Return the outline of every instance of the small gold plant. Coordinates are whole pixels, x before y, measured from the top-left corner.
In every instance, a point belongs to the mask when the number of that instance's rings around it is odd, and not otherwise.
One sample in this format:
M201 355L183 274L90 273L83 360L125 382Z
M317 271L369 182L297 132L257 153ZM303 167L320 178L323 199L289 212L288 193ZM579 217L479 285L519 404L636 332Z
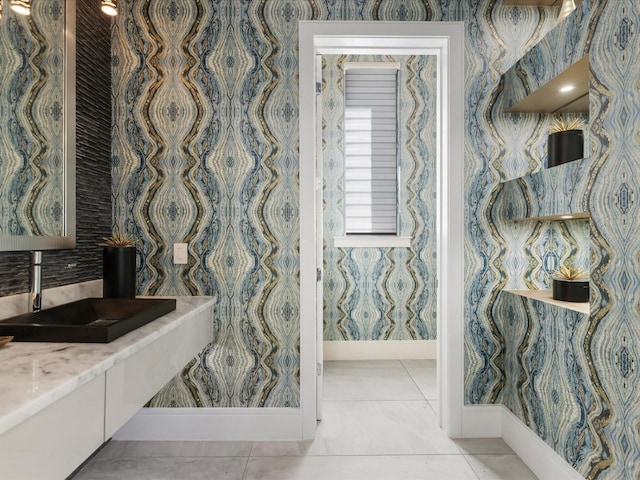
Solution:
M586 278L586 273L582 270L577 268L573 265L567 266L561 266L559 272L558 277L568 280L575 280L579 279Z
M564 131L573 130L578 130L584 128L584 120L579 118L574 118L576 119L566 121L561 117L554 121L554 122L550 127L550 131L555 133Z
M103 237L104 242L100 244L100 246L117 247L129 247L134 246L136 242L132 237L127 234L122 233L118 232L114 232L110 237Z

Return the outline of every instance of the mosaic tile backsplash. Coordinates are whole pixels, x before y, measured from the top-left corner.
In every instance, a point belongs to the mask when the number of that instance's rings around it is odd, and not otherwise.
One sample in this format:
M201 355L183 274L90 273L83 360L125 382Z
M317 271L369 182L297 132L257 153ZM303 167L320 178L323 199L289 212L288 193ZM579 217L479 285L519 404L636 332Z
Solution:
M638 386L638 303L638 205L636 201L640 117L637 27L640 21L635 0L588 0L535 51L531 65L546 66L549 73L589 51L591 58L591 114L589 120L589 261L592 285L591 316L587 318L503 299L499 290L511 275L503 265L509 249L501 221L492 215L499 183L542 169L544 124L536 115L512 122L500 109L501 75L553 28L558 9L509 7L497 0L375 0L343 1L275 0L264 1L122 0L113 34L113 85L114 93L113 166L114 222L141 239L143 260L139 274L140 294L215 294L218 298L215 341L196 358L151 403L156 406L295 407L299 405L298 158L297 20L405 20L464 21L466 30L465 95L465 261L465 396L468 403L504 403L585 476L599 479L637 478L640 472ZM586 223L565 229L550 227L547 244L581 245ZM175 242L189 242L189 265L172 266L170 245ZM571 356L568 375L560 379L552 367L559 357L552 350ZM527 249L518 261L544 264L545 247ZM566 417L555 417L563 404L568 408ZM542 325L554 318L557 325Z
M383 56L324 55L323 60L323 113L324 237L324 340L436 340L436 277L437 267L436 244L437 73L437 58L433 56ZM344 235L344 62L396 62L400 64L398 90L399 199L399 235L411 238L411 248L335 248L333 238Z

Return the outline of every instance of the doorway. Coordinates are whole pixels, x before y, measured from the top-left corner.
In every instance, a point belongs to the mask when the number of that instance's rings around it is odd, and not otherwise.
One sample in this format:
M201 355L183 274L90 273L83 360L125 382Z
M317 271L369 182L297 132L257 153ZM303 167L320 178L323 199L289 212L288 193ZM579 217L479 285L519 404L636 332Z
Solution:
M303 438L313 438L315 431L315 421L321 399L321 385L318 381L322 366L322 321L321 288L317 291L322 264L321 246L317 237L318 190L322 191L322 182L315 156L318 133L315 90L318 70L317 55L330 54L436 55L438 59L439 123L441 127L438 141L439 159L437 167L438 253L438 374L440 411L439 416L440 425L450 437L459 437L461 432L460 420L463 401L463 290L459 286L463 278L463 153L464 129L459 127L463 122L463 31L461 23L432 22L318 22L300 22L300 225L301 345L301 401Z

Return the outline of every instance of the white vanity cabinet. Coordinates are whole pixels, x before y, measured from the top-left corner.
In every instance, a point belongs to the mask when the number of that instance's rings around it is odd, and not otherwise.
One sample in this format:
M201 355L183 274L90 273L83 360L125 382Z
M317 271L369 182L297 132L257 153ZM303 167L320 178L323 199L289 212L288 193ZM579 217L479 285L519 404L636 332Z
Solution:
M212 319L211 315L200 315L188 323L182 325L132 356L117 364L106 372L105 439L109 438L128 420L157 392L165 385L212 340Z
M0 350L0 479L5 480L64 480L138 411L159 390L213 339L212 321L214 300L209 297L179 297L174 311L108 344L12 343Z
M0 436L0 478L7 480L34 479L32 480L64 479L71 473L104 442L105 373L80 387Z

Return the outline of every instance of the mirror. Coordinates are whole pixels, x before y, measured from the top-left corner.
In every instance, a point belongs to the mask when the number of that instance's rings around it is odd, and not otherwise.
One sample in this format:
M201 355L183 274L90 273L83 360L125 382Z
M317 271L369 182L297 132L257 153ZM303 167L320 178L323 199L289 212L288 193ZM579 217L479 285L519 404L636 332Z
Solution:
M0 21L0 251L42 250L71 248L75 247L75 0L33 0L19 3L30 5L30 14L22 15L11 10L9 0L4 0Z

